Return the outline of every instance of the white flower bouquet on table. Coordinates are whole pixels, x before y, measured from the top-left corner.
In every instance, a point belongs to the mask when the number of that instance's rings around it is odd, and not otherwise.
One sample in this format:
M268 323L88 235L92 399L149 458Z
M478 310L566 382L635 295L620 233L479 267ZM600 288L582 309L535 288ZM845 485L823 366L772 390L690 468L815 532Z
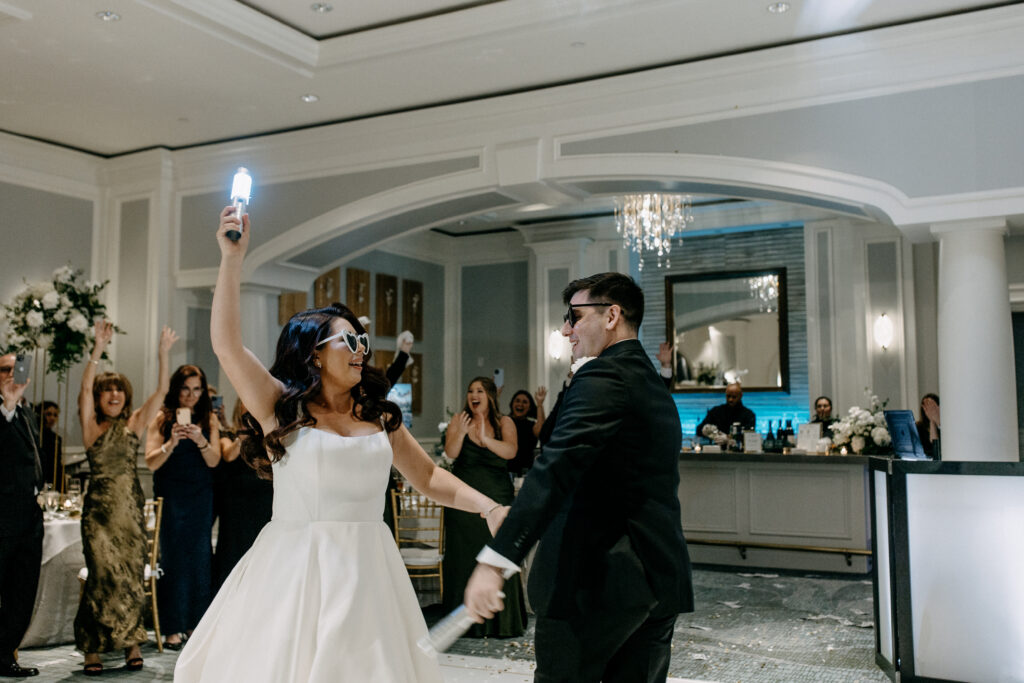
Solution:
M446 435L447 428L453 416L452 410L446 408L447 420L439 423L438 428L440 435L439 440L434 448L434 456L438 459L437 463L439 467L448 471L452 471L454 459L450 458L445 451Z
M850 408L845 416L830 426L833 443L838 447L848 445L853 452L859 454L891 454L891 439L884 416L884 409L887 402L881 402L876 395L870 395L868 409L855 406Z
M6 353L31 353L38 349L45 350L47 363L46 372L55 373L62 382L69 369L81 360L91 346L93 321L104 317L106 309L99 297L107 282L100 283L84 280L82 271L67 265L55 270L50 281L26 283L3 308L2 315L6 324L6 337L0 347Z

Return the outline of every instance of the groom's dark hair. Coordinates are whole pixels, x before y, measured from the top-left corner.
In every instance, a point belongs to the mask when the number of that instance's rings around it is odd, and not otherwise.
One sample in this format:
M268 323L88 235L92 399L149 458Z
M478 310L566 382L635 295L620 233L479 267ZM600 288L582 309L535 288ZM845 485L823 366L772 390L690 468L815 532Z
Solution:
M623 319L634 331L638 331L642 321L644 312L644 296L642 290L630 276L616 272L605 272L571 281L562 292L563 302L568 305L573 295L580 291L587 291L591 300L616 304L620 307Z

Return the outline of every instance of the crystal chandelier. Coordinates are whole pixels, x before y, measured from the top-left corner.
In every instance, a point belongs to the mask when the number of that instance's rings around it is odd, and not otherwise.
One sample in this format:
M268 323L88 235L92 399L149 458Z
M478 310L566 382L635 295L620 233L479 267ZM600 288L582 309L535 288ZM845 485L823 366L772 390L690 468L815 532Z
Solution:
M636 252L639 257L639 269L643 269L645 251L657 251L659 268L663 265L670 266L669 258L672 238L682 231L693 218L691 211L691 197L687 195L650 193L629 195L615 198L615 220L617 232L623 237L624 246Z
M777 309L777 305L779 294L779 280L777 275L763 275L749 278L750 296L758 303L760 312L770 313Z

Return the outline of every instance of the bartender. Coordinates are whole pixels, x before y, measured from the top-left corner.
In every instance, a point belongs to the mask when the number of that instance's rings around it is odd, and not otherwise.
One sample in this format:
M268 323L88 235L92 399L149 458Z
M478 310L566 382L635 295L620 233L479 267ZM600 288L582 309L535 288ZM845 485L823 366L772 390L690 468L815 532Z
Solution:
M705 418L697 427L696 432L697 436L703 436L703 429L706 424L714 425L723 434L728 434L733 423L740 423L742 430L754 430L756 420L754 412L743 405L742 400L743 391L741 386L738 382L727 385L725 393L726 402L709 410Z

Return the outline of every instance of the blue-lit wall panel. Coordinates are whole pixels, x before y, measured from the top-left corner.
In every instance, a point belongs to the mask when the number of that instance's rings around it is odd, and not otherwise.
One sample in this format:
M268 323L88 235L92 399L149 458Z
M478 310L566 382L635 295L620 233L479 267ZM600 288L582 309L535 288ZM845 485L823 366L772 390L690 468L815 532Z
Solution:
M636 269L637 257L632 254L631 271L644 289L646 306L640 338L655 365L658 346L665 338L665 278L670 275L720 272L785 267L787 272L790 392L746 392L742 401L757 415L757 430L763 433L768 430L768 421L791 419L794 425L808 421L810 414L810 401L808 385L806 295L803 227L794 227L686 238L680 245L673 245L670 266L658 268L656 255L648 255L642 272ZM709 408L724 403L724 389L713 392L673 394L679 413L684 437L692 435Z

